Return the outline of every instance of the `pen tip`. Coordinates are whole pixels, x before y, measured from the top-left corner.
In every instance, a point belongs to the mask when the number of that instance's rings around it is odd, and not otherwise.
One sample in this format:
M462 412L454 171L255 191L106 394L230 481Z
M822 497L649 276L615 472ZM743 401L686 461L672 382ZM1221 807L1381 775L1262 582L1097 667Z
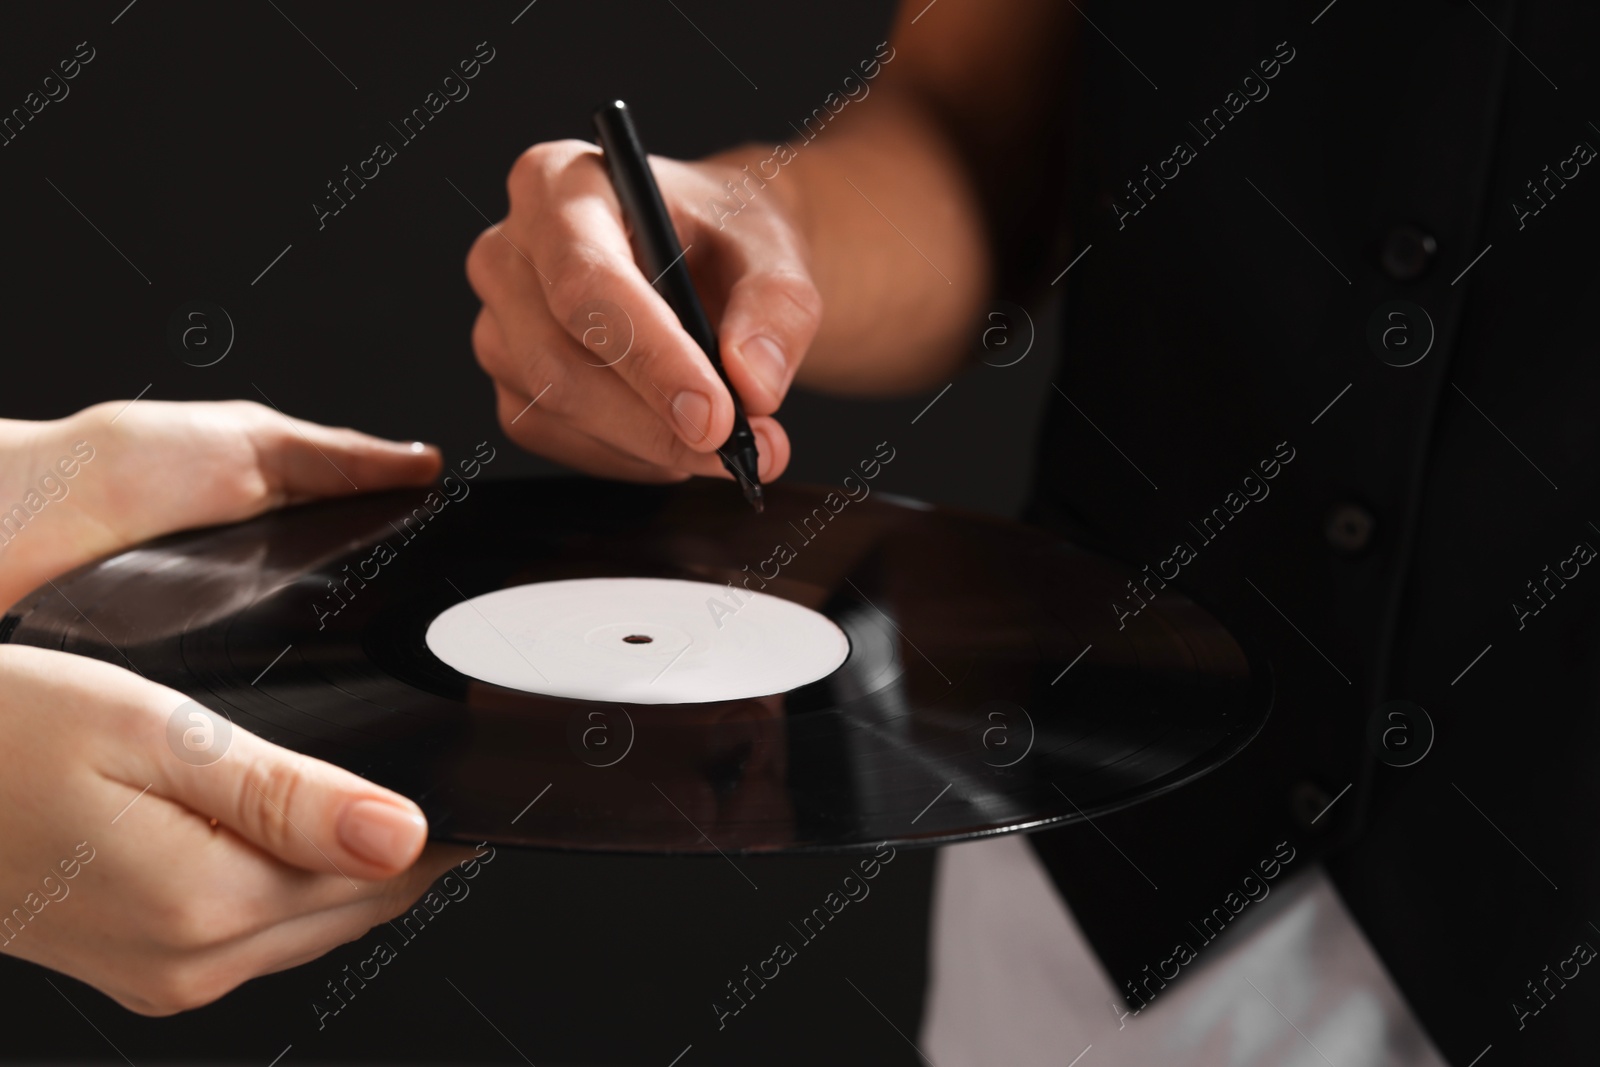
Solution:
M731 455L724 453L724 466L736 479L746 500L758 514L764 511L764 492L758 475L759 465L759 455L752 440L734 451Z

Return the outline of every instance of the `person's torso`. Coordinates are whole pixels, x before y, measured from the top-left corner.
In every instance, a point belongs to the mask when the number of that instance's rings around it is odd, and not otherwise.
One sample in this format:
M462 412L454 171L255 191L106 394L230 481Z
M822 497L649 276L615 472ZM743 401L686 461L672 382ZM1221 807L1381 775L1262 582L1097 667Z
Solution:
M1157 892L1089 830L1057 831L1034 840L1114 977L1132 979L1281 839L1315 853L1328 847L1339 887L1447 1058L1465 1063L1492 1043L1496 1062L1528 1062L1576 1042L1600 995L1579 961L1599 943L1600 868L1588 857L1600 800L1592 778L1598 578L1584 576L1600 537L1595 499L1599 368L1584 322L1600 291L1588 243L1600 218L1592 62L1600 12L1571 4L1434 0L1401 7L1342 0L1332 4L1084 5L1069 65L1072 248L1065 257L1063 359L1043 434L1032 517L1143 565L1184 557L1177 586L1259 640L1275 666L1276 706L1263 734L1227 767L1176 794L1096 822L1162 886ZM1134 629L1143 622L1132 600L1105 608Z

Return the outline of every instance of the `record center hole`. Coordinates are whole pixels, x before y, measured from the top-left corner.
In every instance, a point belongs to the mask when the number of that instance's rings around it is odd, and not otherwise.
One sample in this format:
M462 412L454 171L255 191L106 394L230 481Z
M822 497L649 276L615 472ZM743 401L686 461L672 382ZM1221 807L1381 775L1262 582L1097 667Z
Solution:
M634 644L638 644L653 643L653 638L647 635L634 634L621 638L625 643Z

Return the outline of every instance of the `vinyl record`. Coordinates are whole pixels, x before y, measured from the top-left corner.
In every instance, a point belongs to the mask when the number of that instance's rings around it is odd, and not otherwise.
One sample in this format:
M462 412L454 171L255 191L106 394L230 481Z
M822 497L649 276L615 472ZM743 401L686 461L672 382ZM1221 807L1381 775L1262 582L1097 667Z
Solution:
M1126 598L1132 569L1028 528L890 497L857 479L834 491L776 484L759 516L720 481L647 488L559 478L352 497L280 511L243 524L173 535L86 566L27 597L0 624L0 639L64 650L135 668L271 742L333 762L418 801L436 838L559 849L660 853L815 851L934 843L1082 820L1169 790L1219 765L1252 738L1267 716L1271 688L1264 669L1211 614L1168 587L1125 629L1110 605Z

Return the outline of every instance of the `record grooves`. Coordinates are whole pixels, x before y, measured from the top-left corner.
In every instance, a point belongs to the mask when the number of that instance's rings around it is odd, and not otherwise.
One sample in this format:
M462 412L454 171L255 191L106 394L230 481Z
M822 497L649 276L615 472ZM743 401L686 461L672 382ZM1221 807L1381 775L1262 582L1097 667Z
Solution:
M418 800L437 838L575 850L670 853L822 851L933 843L1081 820L1168 790L1219 765L1255 736L1271 703L1267 672L1211 614L1173 591L1150 605L1138 626L1120 630L1112 609L1133 569L1023 527L874 494L832 514L822 490L777 484L757 516L723 483L646 487L558 479L484 484L429 523L424 491L378 494L287 509L240 525L177 534L80 569L27 597L0 624L0 639L73 651L138 669L275 743L328 760ZM717 642L740 635L731 663L784 653L783 638L751 614L725 623L754 591L820 612L849 639L842 665L788 691L685 703L580 699L529 692L468 677L430 650L429 626L448 609L515 586L607 577L703 582L707 601L672 639L628 618L569 638L668 672L675 686L716 673ZM501 641L539 675L589 669L484 615L483 642Z

